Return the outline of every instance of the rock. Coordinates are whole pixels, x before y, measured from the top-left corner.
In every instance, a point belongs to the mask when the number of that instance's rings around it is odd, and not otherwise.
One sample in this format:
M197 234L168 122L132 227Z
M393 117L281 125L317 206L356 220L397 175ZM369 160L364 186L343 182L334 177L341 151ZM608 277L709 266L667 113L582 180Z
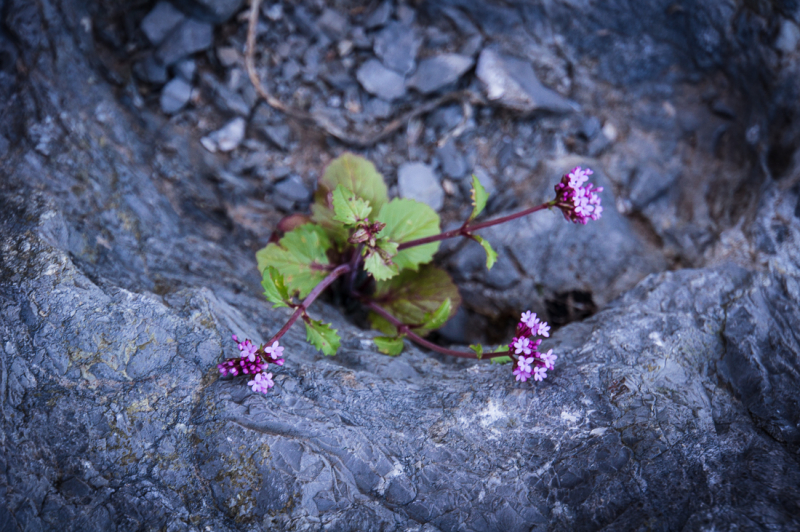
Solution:
M396 22L391 22L375 36L374 45L374 51L386 67L403 75L408 74L414 70L416 56L422 41L417 35L413 27Z
M391 101L405 96L404 78L395 71L387 68L379 61L375 59L370 59L359 67L356 76L359 82L366 91L386 101Z
M282 150L288 150L290 141L291 130L288 125L265 125L262 129L268 140L270 141Z
M241 63L241 57L236 48L228 46L217 47L216 53L218 60L223 67L230 68Z
M192 91L191 85L182 79L176 78L166 84L162 90L160 98L160 104L162 111L166 114L174 114L181 110L189 101Z
M190 83L194 81L195 74L197 69L197 65L194 59L186 59L176 63L173 68L175 73L186 81Z
M500 54L488 48L482 51L479 57L476 73L485 86L488 99L504 106L518 111L529 112L539 110L557 113L562 113L580 110L579 106L550 89L544 87L538 80L530 64L519 59Z
M412 199L426 204L437 211L443 206L444 196L444 191L432 167L426 164L418 162L413 162L409 163L403 163L398 169L398 185L400 197Z
M176 27L166 38L157 49L156 56L164 65L169 66L186 57L194 53L212 48L213 40L213 28L211 24L190 19L188 19Z
M243 8L244 0L174 0L183 10L201 20L206 21L212 24L221 24L227 22Z
M141 28L153 46L158 46L169 34L173 30L187 18L170 3L166 1L160 1L155 6L142 21Z
M797 50L800 39L800 27L795 23L790 20L784 20L781 25L780 31L776 40L775 45L776 48L781 51L788 54Z
M274 22L280 21L283 17L283 5L280 3L276 3L268 7L266 4L262 4L262 12L266 17Z
M285 198L295 202L306 202L310 199L311 193L305 185L300 177L296 175L293 175L288 178L280 182L275 185L275 192Z
M229 88L224 84L220 82L209 72L204 72L201 76L202 83L211 91L216 106L220 109L243 117L247 117L251 111L251 107L245 100L241 94Z
M442 166L442 170L445 175L453 179L458 180L462 179L466 175L468 168L467 161L458 149L452 139L451 139L440 148L436 152Z
M377 98L372 98L367 101L364 109L366 114L374 118L381 119L389 118L392 114L392 105L384 100Z
M150 54L146 58L134 64L133 71L137 78L144 82L156 85L163 85L167 80L167 71L166 66Z
M367 29L375 29L386 25L390 18L393 10L393 6L391 0L384 0L376 9L372 11L366 19L364 24Z
M423 60L412 77L408 80L408 86L415 89L424 94L429 94L440 90L454 83L473 66L474 62L471 57L457 54L440 54Z
M201 139L202 145L209 151L213 153L218 151L227 152L234 150L240 145L243 140L245 135L246 123L243 118L237 117L229 122L222 128Z
M347 18L336 11L327 7L317 20L317 26L329 37L333 40L341 40L346 36L349 24Z

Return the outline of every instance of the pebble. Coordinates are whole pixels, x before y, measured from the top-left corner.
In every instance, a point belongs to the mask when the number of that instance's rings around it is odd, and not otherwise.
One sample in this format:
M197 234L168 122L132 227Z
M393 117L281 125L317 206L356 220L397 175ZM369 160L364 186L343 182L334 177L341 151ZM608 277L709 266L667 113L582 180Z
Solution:
M368 29L375 29L386 25L392 13L392 3L390 0L386 0L378 6L367 18L365 22L365 27Z
M402 164L398 170L398 183L399 195L403 198L412 199L426 204L436 211L442 209L444 198L444 191L432 167L429 165L419 162L408 162Z
M245 0L182 0L183 3L187 5L188 12L197 12L203 19L215 24L221 24L228 21L237 13L241 10Z
M434 93L454 83L473 66L474 60L469 56L448 53L431 57L421 61L415 73L408 81L408 86L413 88L424 94Z
M298 175L292 175L286 179L281 181L275 185L275 192L284 198L296 202L304 202L309 200L311 193Z
M197 52L209 49L213 43L213 27L211 24L191 19L188 19L176 27L174 31L169 34L159 47L156 55L165 66L169 66L190 55Z
M800 41L800 27L791 21L785 19L781 26L778 36L775 43L775 47L779 50L785 53L790 53L796 50Z
M390 117L392 113L392 108L391 104L379 98L373 98L368 100L364 107L364 111L370 116L375 118L384 119Z
M151 55L148 55L146 58L134 64L133 71L137 78L145 82L157 85L163 85L167 80L167 69L160 61Z
M456 146L453 140L451 139L437 150L437 156L441 164L442 170L445 175L455 180L460 180L466 175L468 168L466 160Z
M418 37L413 27L396 22L391 22L376 35L373 48L375 53L382 61L386 67L404 75L414 71L416 56L422 40Z
M217 57L219 61L222 66L228 68L232 67L240 62L240 55L236 49L232 47L227 46L223 47L218 47L216 53Z
M173 29L185 20L185 15L168 2L161 0L144 18L141 24L141 28L152 45L157 46L162 42Z
M174 114L181 110L189 101L192 91L192 86L184 80L180 78L175 78L164 86L161 93L160 100L160 104L162 111L166 114Z
M251 108L241 95L237 92L229 88L224 84L215 79L211 73L206 72L202 74L201 79L204 85L210 88L213 95L214 103L220 110L230 112L242 116L248 116L250 112Z
M197 65L195 59L185 59L180 61L174 65L174 72L185 80L189 82L193 82L197 69Z
M484 84L488 99L494 101L508 108L524 112L530 112L536 110L543 110L556 113L561 113L580 110L576 103L565 98L554 91L543 86L539 81L529 63L513 57L500 54L490 49L484 49L480 55L476 72L478 77Z
M268 140L284 151L289 149L291 129L286 125L267 125L261 128Z
M202 138L201 143L206 149L212 153L216 153L217 151L228 152L237 148L243 140L245 135L246 122L243 118L237 117L229 122L220 129Z
M358 68L356 75L359 82L366 91L386 101L390 101L403 97L406 92L404 84L404 78L395 71L386 67L379 61L375 59L370 59Z
M276 3L271 6L267 7L264 5L262 5L262 13L269 19L274 22L280 21L283 17L283 5L280 3Z
M348 28L348 20L338 12L330 8L326 8L318 19L317 22L317 26L333 40L339 40L345 38Z

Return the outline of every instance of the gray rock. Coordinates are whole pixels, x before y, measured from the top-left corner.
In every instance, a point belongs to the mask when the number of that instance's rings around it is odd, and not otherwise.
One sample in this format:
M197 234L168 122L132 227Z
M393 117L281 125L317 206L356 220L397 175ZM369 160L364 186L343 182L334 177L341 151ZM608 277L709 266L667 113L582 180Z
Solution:
M262 4L262 13L268 18L274 22L280 21L283 17L283 6L280 2L270 5L272 6L267 7L267 4Z
M221 24L227 22L243 8L244 4L244 0L175 0L182 9L200 19L215 24Z
M409 163L403 163L398 169L398 185L399 193L401 197L415 200L426 204L437 211L443 206L444 196L444 191L432 167L426 164L418 162L411 162Z
M218 151L227 152L234 150L240 145L243 140L245 135L246 123L243 118L237 117L229 122L220 129L202 138L201 143L207 150L214 153Z
M374 51L386 67L403 75L408 74L414 70L417 52L422 42L416 33L413 27L396 22L391 22L375 36L374 45Z
M282 150L289 150L291 130L288 125L282 124L284 125L265 125L262 129L268 140L270 141Z
M436 92L454 83L473 66L474 61L471 57L457 54L441 54L422 60L415 73L408 81L408 86L415 89L424 94Z
M565 98L554 91L543 86L539 81L529 63L506 55L502 55L488 48L482 51L479 58L476 72L478 77L484 84L488 99L504 106L518 111L529 112L538 110L561 113L579 110L579 105Z
M193 82L197 69L197 65L195 59L186 59L176 63L173 68L175 73L189 83Z
M310 199L311 193L305 185L300 177L296 175L293 175L275 185L275 192L285 198L294 202L305 202Z
M366 91L386 101L391 101L403 97L406 93L403 77L395 71L387 68L379 61L375 59L370 59L359 67L356 76L359 82Z
M365 105L364 110L366 114L374 118L381 119L389 118L392 114L392 105L388 102L379 98L370 98Z
M186 17L170 3L166 1L160 1L155 6L142 21L141 28L151 43L155 46L159 45L171 31L184 21Z
M788 54L794 52L798 47L798 43L800 43L800 27L795 23L790 20L784 20L782 24L777 38L775 44L776 48L781 51Z
M169 34L156 51L156 56L164 65L169 66L186 57L194 53L212 48L213 40L213 26L209 23L188 19L179 25Z
M454 141L451 139L440 148L436 152L441 164L443 174L452 179L459 180L466 176L468 169L468 165L465 158L456 146Z
M201 79L204 85L211 91L215 105L221 110L229 112L244 117L248 116L251 110L251 106L240 93L236 92L217 80L210 72L206 72L201 75Z
M163 87L160 98L160 105L163 112L167 114L174 114L181 110L190 101L192 90L192 86L181 78L175 78Z
M393 10L393 6L391 0L385 0L373 11L372 11L366 19L364 24L367 29L375 29L386 25L390 18Z
M134 64L133 69L134 74L142 81L156 85L161 85L167 82L167 68L162 62L151 55L148 56Z
M317 26L329 37L333 40L341 40L346 36L349 24L347 18L346 18L338 12L330 8L326 8L317 20Z

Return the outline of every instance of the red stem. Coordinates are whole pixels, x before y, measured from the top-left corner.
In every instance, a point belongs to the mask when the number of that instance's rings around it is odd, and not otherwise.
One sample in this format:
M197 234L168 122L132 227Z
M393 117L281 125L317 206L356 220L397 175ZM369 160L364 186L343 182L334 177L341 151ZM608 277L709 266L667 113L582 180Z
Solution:
M383 317L398 329L398 332L406 334L412 341L429 349L443 354L461 358L478 359L477 353L449 349L437 345L421 337L409 329L409 326L403 323L373 301L365 301L368 307L375 312ZM488 359L501 357L510 355L510 350L482 355L481 359Z
M478 230L514 220L555 205L554 200L510 215L472 225L465 223L461 228L419 239L408 241L400 244L397 250L401 250L429 243L443 240L459 236L470 237L472 232Z
M266 345L271 345L274 341L279 340L300 317L305 313L308 308L335 279L351 270L350 264L342 264L331 271L308 295L296 309L285 325L268 341Z

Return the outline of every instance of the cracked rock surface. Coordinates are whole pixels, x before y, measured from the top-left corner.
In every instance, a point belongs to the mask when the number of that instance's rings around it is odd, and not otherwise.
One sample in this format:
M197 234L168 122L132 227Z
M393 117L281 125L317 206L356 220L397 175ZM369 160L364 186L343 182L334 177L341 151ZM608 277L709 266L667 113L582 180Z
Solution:
M409 346L395 359L376 353L364 324L351 322L330 301L316 304L311 313L333 323L344 339L338 356L325 359L306 343L299 326L285 337L287 359L269 395L253 394L241 380L219 379L216 364L236 351L230 334L265 341L288 316L263 302L253 254L285 211L307 208L314 176L343 148L253 101L234 47L225 66L212 53L240 37L242 1L142 2L125 11L134 23L114 25L112 2L0 0L0 494L0 530L166 531L349 530L458 531L597 530L789 530L800 528L800 169L797 156L797 10L791 2L755 2L738 16L725 5L670 10L667 1L613 2L577 9L571 0L519 5L443 0L423 4L373 3L354 14L335 3L266 4L262 22L294 39L269 68L299 70L277 90L327 112L385 107L391 115L417 100L381 102L360 91L356 75L360 64L375 60L373 38L402 26L420 47L398 72L401 77L441 52L479 58L481 49L527 61L541 83L582 108L579 114L518 116L496 106L445 106L409 123L396 137L365 151L392 182L401 163L425 164L442 179L444 223L459 221L463 175L475 170L498 190L488 209L494 214L548 198L557 174L577 164L594 166L607 210L598 224L575 228L549 212L485 234L501 254L490 273L468 244L444 245L440 258L458 280L469 309L463 320L465 331L497 329L530 306L560 326L543 345L558 354L557 369L537 386L515 384L507 366L450 360ZM225 80L209 94L191 92L185 107L161 115L161 85L172 75L191 85L196 77ZM202 32L173 33L174 47L149 15L156 8ZM205 149L200 139L234 121L238 125L231 149ZM462 124L463 132L448 136L447 153L461 157L458 172L439 168L436 142ZM148 58L163 81L143 81L133 66ZM474 70L450 82L471 90L483 90ZM259 136L263 130L281 131L280 142ZM764 83L749 85L753 64ZM226 95L242 105L214 105ZM644 33L647 16L659 22Z

